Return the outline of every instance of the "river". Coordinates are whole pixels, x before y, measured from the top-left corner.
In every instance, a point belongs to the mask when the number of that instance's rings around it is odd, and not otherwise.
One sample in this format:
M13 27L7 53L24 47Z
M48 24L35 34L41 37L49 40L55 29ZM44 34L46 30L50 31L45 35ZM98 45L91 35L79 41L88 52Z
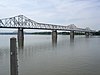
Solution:
M91 36L90 38L86 38L84 35L80 36L76 35L74 40L70 40L70 39L69 35L58 35L57 47L52 47L52 39L51 35L25 35L24 42L24 49L22 50L18 50L18 74L21 75L100 75L100 37L98 36ZM15 35L0 35L0 75L10 75L10 39L12 37L18 37Z

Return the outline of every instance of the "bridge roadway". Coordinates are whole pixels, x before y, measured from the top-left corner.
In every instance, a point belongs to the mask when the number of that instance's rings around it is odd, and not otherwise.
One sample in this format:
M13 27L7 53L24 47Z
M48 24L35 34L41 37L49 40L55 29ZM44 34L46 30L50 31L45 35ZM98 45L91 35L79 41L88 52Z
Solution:
M18 38L19 44L17 45L22 46L23 46L24 37L24 33L23 30L26 29L37 29L48 30L52 30L52 40L55 44L57 41L57 30L68 31L70 31L70 38L74 38L74 31L85 32L86 33L86 37L87 35L88 37L91 32L95 32L95 30L91 30L89 27L85 28L79 28L77 27L73 24L66 26L61 25L47 24L43 23L39 23L26 17L22 15L18 15L18 16L7 18L0 19L0 28L17 28L18 30Z

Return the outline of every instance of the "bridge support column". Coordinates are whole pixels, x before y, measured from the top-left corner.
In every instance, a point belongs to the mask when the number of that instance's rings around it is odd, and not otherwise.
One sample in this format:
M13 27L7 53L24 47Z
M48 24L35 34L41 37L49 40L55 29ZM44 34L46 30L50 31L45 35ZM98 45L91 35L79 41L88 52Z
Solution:
M24 45L24 35L23 28L18 28L18 48L22 49Z
M90 32L89 35L92 36L93 34L94 33Z
M85 36L88 37L90 36L90 33L89 32L85 32Z
M57 45L57 30L52 30L52 45L55 46Z
M74 39L74 31L70 31L70 39Z

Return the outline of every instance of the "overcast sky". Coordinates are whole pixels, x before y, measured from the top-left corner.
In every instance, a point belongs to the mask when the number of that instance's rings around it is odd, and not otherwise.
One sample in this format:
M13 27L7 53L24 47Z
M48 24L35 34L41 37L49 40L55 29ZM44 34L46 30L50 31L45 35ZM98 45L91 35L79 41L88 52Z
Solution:
M31 18L31 19L36 21L39 22L55 24L67 25L66 26L70 24L74 24L78 27L84 28L87 27L91 27L89 28L99 30L100 28L100 0L0 0L0 18L2 18L14 16L18 15L22 14L20 15L25 15L26 17Z

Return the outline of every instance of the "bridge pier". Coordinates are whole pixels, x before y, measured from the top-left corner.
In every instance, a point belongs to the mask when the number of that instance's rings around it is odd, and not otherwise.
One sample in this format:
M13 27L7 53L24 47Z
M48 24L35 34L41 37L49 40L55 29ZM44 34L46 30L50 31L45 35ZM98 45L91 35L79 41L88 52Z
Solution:
M88 37L92 36L94 34L91 32L85 32L85 36Z
M21 48L19 49L23 48L24 44L24 35L23 28L18 28L18 48Z
M74 39L74 31L70 31L70 39Z
M52 45L55 46L57 45L57 30L52 30Z
M90 36L90 32L85 32L85 36L88 37Z

